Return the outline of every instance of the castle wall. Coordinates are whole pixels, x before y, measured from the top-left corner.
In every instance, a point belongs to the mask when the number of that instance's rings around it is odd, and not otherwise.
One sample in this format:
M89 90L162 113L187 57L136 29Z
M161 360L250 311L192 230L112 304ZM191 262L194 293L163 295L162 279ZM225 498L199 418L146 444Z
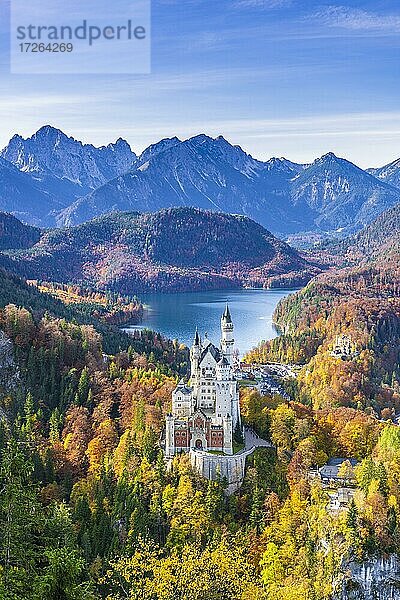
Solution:
M255 446L249 450L235 455L225 456L227 455L213 455L209 453L195 450L191 450L189 455L192 466L203 476L208 479L213 480L226 478L228 484L227 493L231 494L238 490L242 484L245 472L246 457L254 452Z

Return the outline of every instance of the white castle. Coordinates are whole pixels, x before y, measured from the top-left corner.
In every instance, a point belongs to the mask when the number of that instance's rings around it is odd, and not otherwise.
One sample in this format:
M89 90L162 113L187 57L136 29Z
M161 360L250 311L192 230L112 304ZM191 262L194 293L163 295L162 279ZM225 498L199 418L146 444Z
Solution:
M166 416L165 452L167 458L171 458L177 453L182 452L217 451L226 455L233 455L234 430L241 430L238 384L235 377L233 365L234 338L233 333L233 325L228 305L227 304L221 319L221 337L220 346L216 347L206 336L203 341L197 331L190 351L191 371L190 386L181 380L172 395L172 413Z

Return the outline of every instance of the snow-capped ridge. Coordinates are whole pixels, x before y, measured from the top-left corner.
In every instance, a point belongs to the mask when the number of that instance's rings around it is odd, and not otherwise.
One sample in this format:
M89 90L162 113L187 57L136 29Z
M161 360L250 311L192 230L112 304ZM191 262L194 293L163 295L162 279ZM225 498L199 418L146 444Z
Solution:
M396 187L400 188L400 158L398 158L393 161L381 167L375 168L367 169L367 172L385 182Z
M14 136L3 150L0 155L22 171L37 174L51 179L52 185L55 184L54 178L68 182L76 186L75 193L72 188L68 190L71 198L81 196L105 183L128 170L136 158L127 141L120 138L115 142L97 148L91 144L84 144L51 125L44 125L30 137Z
M388 178L400 176L400 159L375 172L366 172L347 160L330 151L309 164L295 163L284 157L273 156L268 160L257 160L238 145L231 144L222 134L213 137L203 132L182 140L175 136L163 139L149 146L137 157L126 140L121 137L105 146L97 147L77 141L51 125L45 125L29 138L14 135L0 157L14 166L18 174L26 175L23 180L18 177L20 188L32 186L41 190L37 201L51 206L51 218L59 224L75 224L112 211L129 211L152 212L177 206L188 206L245 215L257 221L273 232L282 235L307 231L340 231L344 235L362 227L384 210L400 201L400 192ZM6 187L5 197L10 204L12 185ZM35 205L28 203L29 209L36 213ZM49 212L42 223L49 224Z

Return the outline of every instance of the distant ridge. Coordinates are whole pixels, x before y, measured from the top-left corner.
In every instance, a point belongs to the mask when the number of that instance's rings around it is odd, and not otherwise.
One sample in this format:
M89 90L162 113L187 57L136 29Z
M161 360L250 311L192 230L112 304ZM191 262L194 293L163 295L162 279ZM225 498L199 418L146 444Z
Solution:
M260 225L243 216L234 216L191 208L175 208L153 213L116 213L100 217L81 225L70 228L56 229L43 233L39 242L30 249L12 253L5 257L7 268L27 278L63 282L72 282L134 294L138 292L154 290L173 291L249 286L278 285L297 285L309 280L320 269L308 262L296 251L275 237Z
M274 157L266 161L257 160L237 145L233 145L222 136L214 138L202 133L185 140L174 136L150 145L138 158L123 138L100 148L76 140L54 127L47 125L28 138L15 135L1 153L3 174L0 167L0 210L8 211L34 225L49 226L68 226L82 223L101 215L116 211L156 212L162 209L184 206L248 216L282 238L306 232L319 235L339 235L344 237L363 228L383 212L400 201L399 160L384 167L366 171L330 151L310 164L297 164L285 158ZM4 163L16 167L12 176L4 167ZM18 191L18 202L15 201L14 186ZM21 181L16 173L23 174L25 180Z
M375 220L364 229L353 236L347 238L333 247L333 250L345 255L349 258L353 258L364 261L380 259L383 260L388 260L393 253L399 258L400 254L400 203L383 213Z

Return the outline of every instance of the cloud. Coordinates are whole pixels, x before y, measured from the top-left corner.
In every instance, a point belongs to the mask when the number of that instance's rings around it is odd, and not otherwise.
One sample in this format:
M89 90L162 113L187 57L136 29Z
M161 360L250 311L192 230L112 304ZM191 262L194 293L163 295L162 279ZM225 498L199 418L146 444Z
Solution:
M270 10L282 8L286 8L292 4L292 0L236 0L233 7L240 8L260 8Z
M384 15L370 12L360 9L356 9L343 6L337 6L331 5L315 13L313 16L315 20L319 20L324 24L330 27L337 27L348 30L357 31L385 32L392 33L400 32L400 15Z

